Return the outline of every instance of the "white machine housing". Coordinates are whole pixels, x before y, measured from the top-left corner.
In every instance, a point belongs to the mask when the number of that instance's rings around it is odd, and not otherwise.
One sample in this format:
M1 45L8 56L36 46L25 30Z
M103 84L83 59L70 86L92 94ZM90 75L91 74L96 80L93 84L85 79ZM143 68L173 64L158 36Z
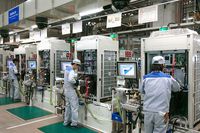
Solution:
M26 72L27 70L27 60L33 59L33 57L35 61L36 57L34 57L37 53L37 47L36 45L38 44L32 43L32 42L28 40L27 43L20 44L18 48L14 49L14 54L16 59L17 58L19 59L19 63L18 70L21 75L23 70L25 75ZM25 98L22 94L21 97L22 101L25 101ZM24 87L23 88L24 90L25 86L22 84L19 85ZM24 77L23 80L25 80Z
M153 32L149 38L145 38L141 40L141 61L142 66L141 75L142 77L145 73L145 68L147 64L145 54L149 52L153 52L166 51L170 51L170 50L175 52L180 50L187 51L188 51L188 114L189 128L193 128L196 123L199 122L200 118L200 92L199 94L200 88L200 83L199 85L200 79L200 38L198 34L194 31L187 29L171 29L173 30L163 31L159 31Z
M8 58L14 55L13 51L6 50L6 51L2 49L4 48L0 48L0 57L1 55L0 60L0 67L1 67L0 71L2 72L6 72L7 70L7 58Z
M116 70L116 64L118 60L118 52L119 48L118 41L106 36L94 35L90 36L82 37L81 40L76 42L75 47L75 58L77 58L77 53L81 51L88 50L96 50L96 59L96 73L97 77L96 86L96 95L95 99L99 102L100 102L100 100L104 98L111 97L111 87L116 87L116 80L117 74L115 70ZM105 94L110 91L110 95L106 96ZM113 74L115 75L113 78Z
M70 51L70 44L65 42L64 40L60 40L56 38L49 38L42 40L37 46L37 55L39 55L39 53L38 52L42 50L50 50L50 86L53 86L55 82L54 83L55 77L55 66L54 66L56 61L55 57L56 51L60 50L63 51ZM38 70L40 69L39 66L40 63L39 56L37 56L37 64Z
M112 114L111 108L111 104L103 103L99 102L103 99L109 97L104 95L106 90L106 92L110 90L111 92L111 86L115 88L117 83L116 79L117 75L117 70L116 66L118 59L118 49L119 51L118 41L106 36L95 35L91 36L82 37L81 40L76 42L75 45L75 58L78 58L78 53L80 53L84 51L91 51L89 50L95 51L95 54L96 58L95 62L91 62L94 64L96 63L96 69L95 73L96 79L96 85L93 89L97 90L96 91L96 95L95 100L97 100L92 102L94 103L88 104L88 107L97 119L93 118L91 114L88 112L84 106L79 107L79 122L92 128L102 132L108 133L112 132L112 122L111 118ZM84 62L80 62L84 65L85 61L84 59ZM111 98L111 93L110 96Z
M8 73L7 69L8 71L7 64L7 59L11 57L11 56L15 56L14 55L13 51L5 50L7 51L3 50L3 48L0 48L0 72L1 76L0 81L0 93L3 93L1 94L6 93L4 91L6 90L2 88L5 88L5 84L3 84L3 78L4 74Z
M37 54L37 46L35 45L38 45L34 43L32 44L23 44L18 47L19 48L14 49L14 53L16 57L18 54L19 58L19 72L21 71L22 67L22 56L25 55L25 59L26 67L24 68L27 68L27 60L32 59L32 55L35 54Z
M53 112L55 112L56 111L54 106L56 105L56 95L54 90L53 92L53 87L55 83L56 64L57 65L61 65L56 63L57 62L55 58L56 56L56 52L59 51L70 51L70 44L65 42L64 40L60 40L56 38L52 37L54 38L47 38L43 40L42 39L40 43L38 43L37 48L37 75L39 74L40 70L40 61L39 52L45 50L50 50L50 83L47 90L44 91L44 100L45 101L41 102L41 94L37 94L37 99L33 104L40 107L50 111Z

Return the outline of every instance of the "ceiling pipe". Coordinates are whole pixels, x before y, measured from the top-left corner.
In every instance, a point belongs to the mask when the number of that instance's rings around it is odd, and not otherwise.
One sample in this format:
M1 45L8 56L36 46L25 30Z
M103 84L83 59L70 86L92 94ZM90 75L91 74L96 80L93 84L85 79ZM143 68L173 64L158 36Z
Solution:
M81 17L80 16L79 14L74 14L74 15L64 18L54 21L48 24L50 28L55 27L61 26L63 24L64 24L63 20L64 21L66 21L70 19L73 19L78 20L76 19ZM91 18L81 19L81 21L86 21L90 20L95 19L106 17L108 16L106 15L101 15L99 16L93 17ZM158 6L172 3L180 1L181 0L172 0L170 1L164 2L162 3L156 4L154 5L158 5ZM123 11L120 13L126 13L136 11L140 9L141 8L134 8L136 9L125 10L127 11ZM27 31L31 28L29 27L23 30L16 31L15 33L19 33L25 31ZM52 26L51 25L57 24L55 23L59 23L58 25ZM61 22L62 24L60 24Z

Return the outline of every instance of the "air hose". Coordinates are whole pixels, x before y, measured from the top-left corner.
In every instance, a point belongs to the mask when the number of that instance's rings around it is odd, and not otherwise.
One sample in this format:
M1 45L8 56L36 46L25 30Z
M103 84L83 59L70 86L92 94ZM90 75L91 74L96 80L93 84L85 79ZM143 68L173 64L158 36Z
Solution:
M22 88L25 88L21 86L23 85L21 83L23 82L20 80L18 81L19 87L19 91L23 97L24 95L25 97L24 91L23 93Z
M50 92L50 105L53 105L53 97L52 99L53 95L53 92L52 87L51 85L49 90Z
M78 96L83 102L86 108L92 117L93 118L99 122L100 121L106 121L106 119L100 119L96 117L88 107L88 106L81 94L79 90L76 89L76 92Z
M123 116L121 108L120 100L119 96L116 97L117 101L117 111L118 111L121 118L123 118L122 116ZM124 120L122 119L122 124Z
M76 90L77 93L79 97L83 102L86 108L91 115L95 120L98 120L97 117L96 118L90 109L89 109L87 104L81 94L79 90Z
M176 76L174 75L175 73L175 69L176 61L175 57L173 57L172 70L172 77Z

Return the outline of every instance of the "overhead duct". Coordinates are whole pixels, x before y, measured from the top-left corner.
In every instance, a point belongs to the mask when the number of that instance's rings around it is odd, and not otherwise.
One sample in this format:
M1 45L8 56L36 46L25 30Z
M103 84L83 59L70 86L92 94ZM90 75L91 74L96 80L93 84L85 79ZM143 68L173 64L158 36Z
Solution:
M131 0L112 0L112 3L115 8L119 10L121 10L127 6L128 6L128 5L130 1Z
M39 29L43 29L47 27L48 25L48 18L42 17L36 17L36 25L37 25Z

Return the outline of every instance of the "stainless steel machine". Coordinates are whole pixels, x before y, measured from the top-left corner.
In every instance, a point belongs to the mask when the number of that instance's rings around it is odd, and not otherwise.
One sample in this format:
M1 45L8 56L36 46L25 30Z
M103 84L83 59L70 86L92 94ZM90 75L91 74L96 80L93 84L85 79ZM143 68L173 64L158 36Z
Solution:
M153 56L160 55L164 57L166 61L165 72L170 74L179 82L182 87L182 91L177 93L173 93L171 98L170 109L171 117L178 115L183 118L185 118L188 120L188 124L185 125L185 127L189 126L189 128L193 128L200 120L200 92L199 94L200 88L200 48L200 38L198 34L194 31L187 29L172 29L167 31L156 31L151 34L149 38L142 39L141 50L141 60L142 68L141 75L148 74L151 70L151 61Z

